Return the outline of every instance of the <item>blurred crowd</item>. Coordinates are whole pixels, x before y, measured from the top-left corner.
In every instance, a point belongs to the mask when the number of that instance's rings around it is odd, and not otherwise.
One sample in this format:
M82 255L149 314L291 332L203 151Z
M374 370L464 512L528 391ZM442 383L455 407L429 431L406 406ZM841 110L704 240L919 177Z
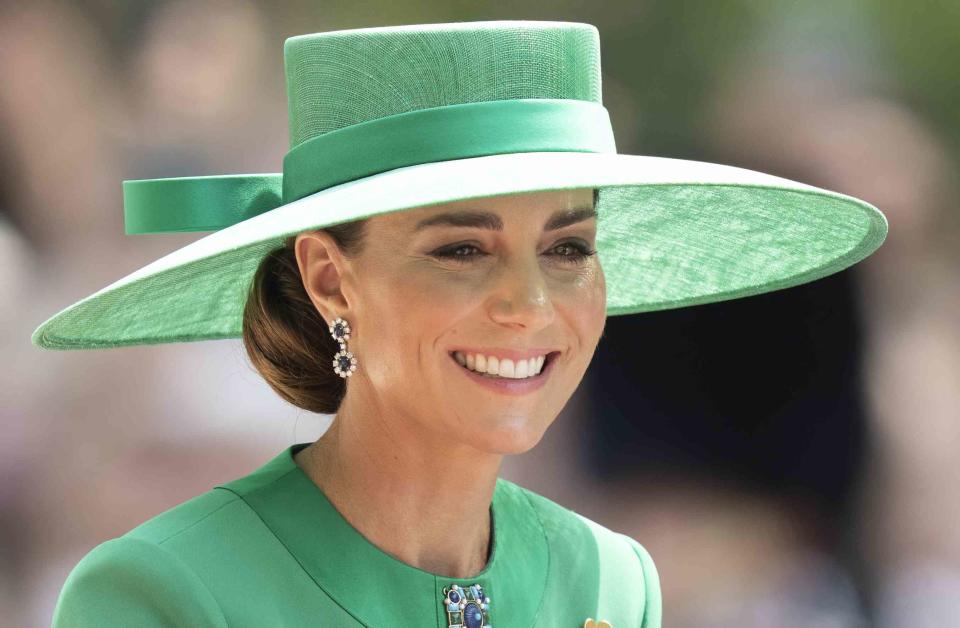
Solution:
M311 415L283 403L253 371L238 340L75 352L43 351L29 344L32 330L55 312L203 234L123 235L121 180L226 173L279 172L288 145L281 48L285 36L340 28L479 19L552 19L591 22L599 27L604 57L604 100L613 118L619 151L727 163L787 177L861 198L882 209L891 224L887 242L868 260L821 282L725 304L613 319L585 382L535 450L506 460L503 475L642 542L661 570L666 627L941 628L960 624L960 461L960 218L956 172L959 130L919 104L920 88L903 80L881 20L855 2L843 11L828 3L772 3L762 12L741 1L698 14L692 2L534 3L520 14L482 3L392 3L388 6L203 0L117 3L0 2L0 368L0 615L9 626L47 626L66 574L93 546L214 485L250 472L287 445L318 438L332 417ZM737 394L713 384L723 376L743 383ZM945 9L942 18L960 27L960 14ZM764 368L751 368L743 356L760 356ZM617 391L615 371L630 385Z

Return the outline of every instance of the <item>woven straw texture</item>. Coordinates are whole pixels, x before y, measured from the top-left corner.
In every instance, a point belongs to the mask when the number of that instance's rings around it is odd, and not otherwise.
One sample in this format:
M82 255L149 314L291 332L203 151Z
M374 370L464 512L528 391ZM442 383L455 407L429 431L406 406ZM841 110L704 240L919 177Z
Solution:
M601 102L601 85L599 33L589 24L511 21L463 23L351 30L298 36L287 40L284 47L291 148L317 135L362 122L413 110L472 102L527 98L555 98Z

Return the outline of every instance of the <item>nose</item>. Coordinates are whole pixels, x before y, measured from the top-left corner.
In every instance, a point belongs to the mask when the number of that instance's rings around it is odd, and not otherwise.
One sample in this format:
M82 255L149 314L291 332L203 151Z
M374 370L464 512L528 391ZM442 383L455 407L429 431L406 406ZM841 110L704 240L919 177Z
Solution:
M501 266L491 302L490 309L491 319L501 324L521 328L537 329L548 326L556 316L548 284L536 254L529 255L513 256Z

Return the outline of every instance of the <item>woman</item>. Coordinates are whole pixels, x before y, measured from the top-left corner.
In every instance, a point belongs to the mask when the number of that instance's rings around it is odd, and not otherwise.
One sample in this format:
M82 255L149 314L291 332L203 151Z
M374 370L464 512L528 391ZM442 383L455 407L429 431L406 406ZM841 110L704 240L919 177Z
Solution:
M739 297L790 286L834 273L869 255L883 241L887 223L878 210L859 200L777 177L714 164L616 154L607 111L600 104L599 37L591 25L554 22L477 22L337 31L290 38L285 45L291 140L282 175L251 175L124 182L127 233L216 230L53 316L32 337L40 347L66 349L242 337L252 363L282 397L304 409L336 415L330 428L317 442L294 444L252 473L194 498L93 549L70 574L58 601L53 625L290 626L661 626L657 569L641 544L497 476L503 456L533 448L577 388L603 332L605 317Z

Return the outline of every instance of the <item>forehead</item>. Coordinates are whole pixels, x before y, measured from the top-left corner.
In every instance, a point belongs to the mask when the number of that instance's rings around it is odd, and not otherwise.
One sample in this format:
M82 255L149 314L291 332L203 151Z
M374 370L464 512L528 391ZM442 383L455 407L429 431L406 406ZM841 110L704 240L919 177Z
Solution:
M594 213L593 188L569 190L555 190L462 200L417 208L406 211L382 215L374 218L382 225L408 232L426 231L435 226L459 226L498 230L509 224L530 223L555 229L587 219Z

